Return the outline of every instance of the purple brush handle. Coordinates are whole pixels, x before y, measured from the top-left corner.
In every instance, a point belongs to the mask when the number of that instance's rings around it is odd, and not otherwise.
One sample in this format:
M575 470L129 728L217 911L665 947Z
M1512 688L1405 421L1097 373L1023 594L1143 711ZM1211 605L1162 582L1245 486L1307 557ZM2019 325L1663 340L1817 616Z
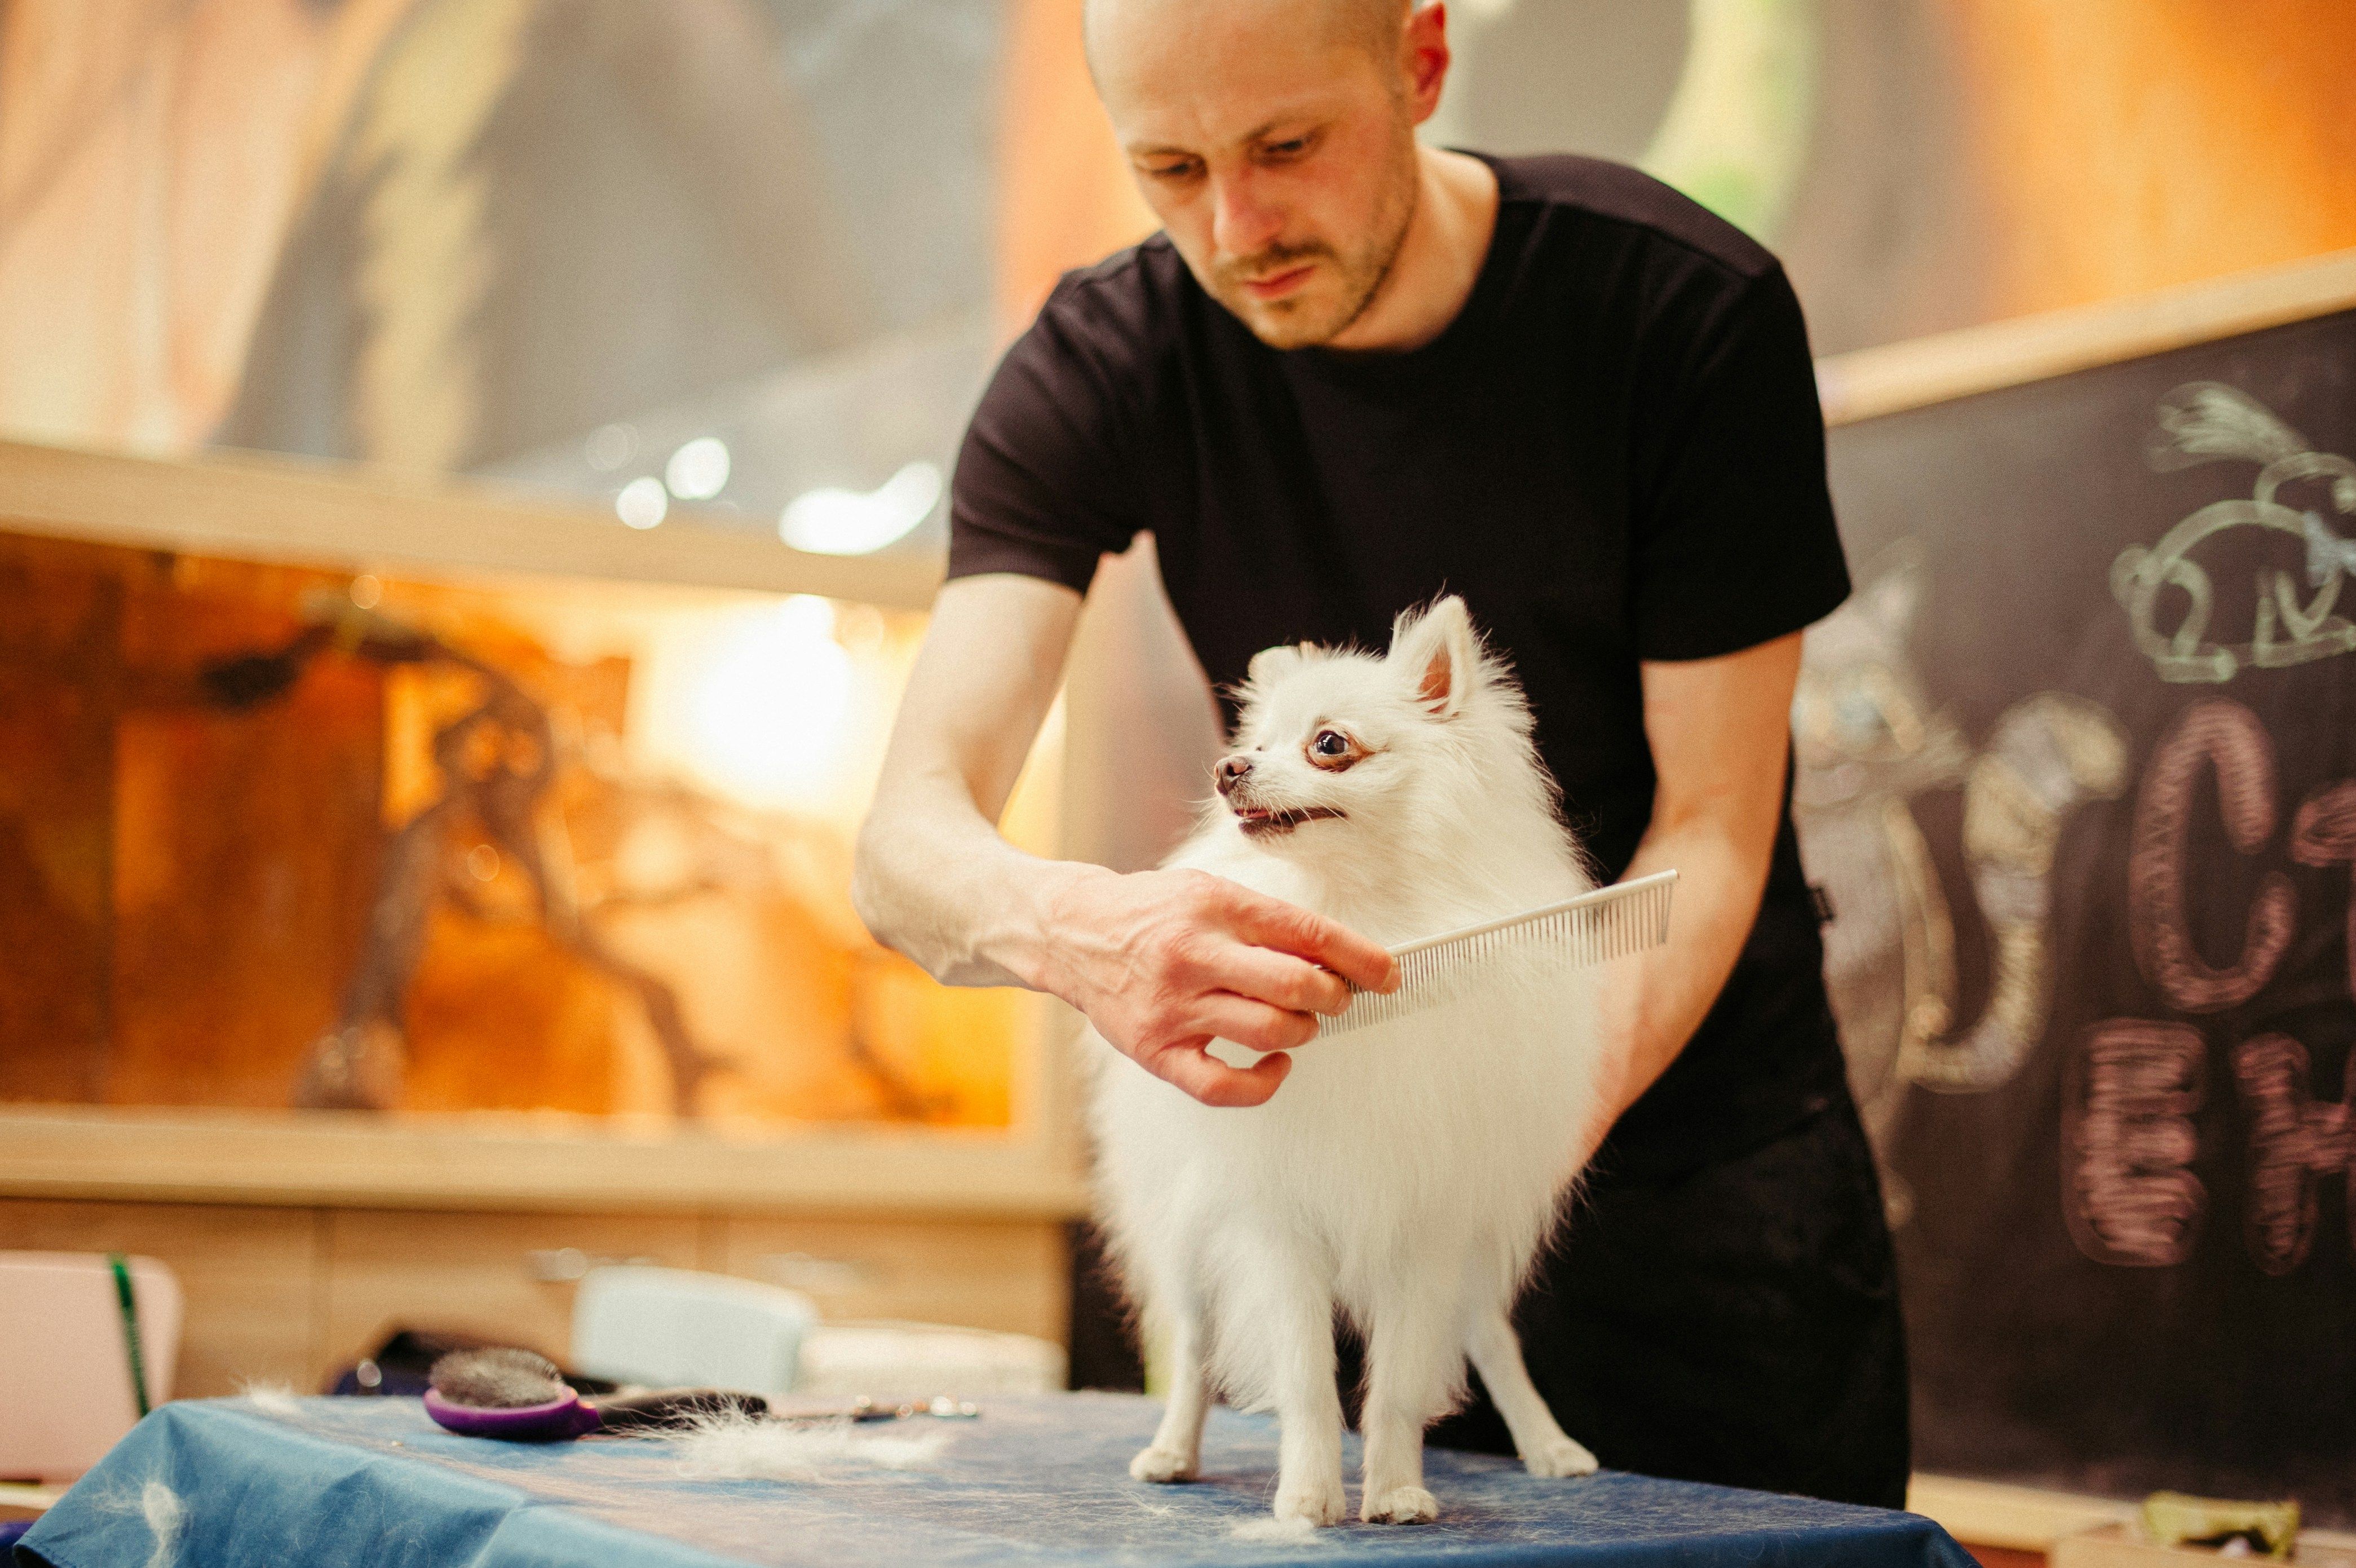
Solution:
M425 1411L436 1423L458 1434L513 1441L557 1441L573 1439L596 1429L602 1423L598 1412L570 1391L561 1399L534 1406L502 1408L478 1407L451 1402L431 1389L423 1395Z

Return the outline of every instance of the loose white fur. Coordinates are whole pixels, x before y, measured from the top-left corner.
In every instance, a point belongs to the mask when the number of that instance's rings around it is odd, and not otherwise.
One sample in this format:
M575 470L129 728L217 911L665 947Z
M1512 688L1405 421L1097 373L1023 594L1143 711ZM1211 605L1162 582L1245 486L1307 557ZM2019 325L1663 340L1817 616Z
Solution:
M145 1568L171 1568L177 1560L178 1544L187 1524L187 1508L180 1497L164 1481L150 1478L142 1486L141 1512L152 1533L154 1548Z
M152 1477L140 1483L135 1498L126 1489L100 1495L96 1506L110 1513L138 1516L149 1530L154 1546L144 1568L177 1568L180 1545L187 1522L187 1508L182 1498L165 1481Z
M282 1382L250 1380L241 1384L238 1391L256 1408L273 1416L287 1417L300 1415L300 1406L292 1387Z
M1232 1525L1228 1532L1233 1539L1257 1543L1307 1544L1319 1541L1315 1526L1306 1518L1295 1516L1287 1518L1258 1518Z
M819 1481L863 1469L911 1470L932 1467L950 1441L948 1432L935 1430L911 1435L869 1434L848 1422L805 1424L752 1418L731 1412L697 1417L672 1443L679 1473L692 1479L755 1478L787 1481Z
M1093 1114L1101 1214L1126 1281L1171 1352L1172 1393L1158 1434L1130 1468L1142 1481L1183 1481L1197 1473L1204 1414L1215 1385L1243 1406L1275 1410L1281 1428L1275 1520L1332 1525L1346 1516L1332 1315L1345 1310L1368 1342L1361 1519L1402 1523L1433 1520L1438 1504L1422 1484L1422 1430L1461 1399L1469 1357L1535 1475L1585 1475L1596 1461L1560 1429L1528 1380L1507 1312L1570 1182L1596 1108L1592 1000L1580 973L1537 966L1500 976L1476 998L1299 1048L1290 1075L1268 1104L1246 1110L1208 1108L1141 1069L1096 1037ZM1168 864L1204 870L1332 917L1387 946L1565 898L1592 886L1531 742L1529 712L1509 671L1483 649L1460 598L1399 618L1387 657L1305 647L1271 649L1252 660L1235 745L1247 768ZM1257 1056L1222 1040L1214 1054L1240 1066ZM1353 761L1332 768L1336 740Z

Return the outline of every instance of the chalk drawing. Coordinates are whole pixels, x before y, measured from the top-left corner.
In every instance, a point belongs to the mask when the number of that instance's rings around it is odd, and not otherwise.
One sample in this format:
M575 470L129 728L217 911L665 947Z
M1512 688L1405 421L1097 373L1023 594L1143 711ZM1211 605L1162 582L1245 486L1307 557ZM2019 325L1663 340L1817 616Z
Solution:
M2293 859L2303 865L2317 866L2356 863L2356 780L2341 780L2319 789L2300 806L2294 822L2290 849ZM2351 887L2345 943L2348 983L2352 1000L2356 998L2356 887Z
M2190 1254L2206 1206L2206 1188L2190 1168L2199 1147L2191 1116L2205 1101L2206 1050L2201 1034L2190 1025L2115 1017L2091 1026L2070 1061L2064 1095L2063 1209L2073 1240L2090 1259L2116 1265L2157 1267L2179 1263Z
M2342 537L2320 510L2295 508L2280 499L2286 486L2303 481L2323 486L2336 516L2356 516L2356 464L2341 456L2313 451L2308 442L2246 393L2217 382L2192 382L2173 390L2158 404L2158 427L2147 442L2147 459L2157 468L2172 469L2217 461L2246 460L2261 467L2251 496L2203 506L2173 526L2155 546L2132 545L2116 557L2111 572L2111 591L2129 617L2136 642L2164 682L2224 684L2245 670L2286 668L2356 650L2356 627L2333 611L2342 584L2356 568L2356 542ZM2216 607L2214 585L2194 553L2215 537L2241 528L2269 531L2297 538L2304 553L2305 601L2288 572L2271 566L2256 570L2254 622L2250 642L2226 645L2206 638ZM2174 601L2162 596L2172 588L2185 598L2172 632L2160 628Z
M2348 1171L2356 1144L2349 1103L2316 1103L2308 1095L2309 1063L2306 1047L2290 1036L2273 1032L2244 1042L2233 1056L2244 1100L2252 1155L2244 1235L2251 1257L2264 1272L2278 1276L2293 1271L2306 1259L2313 1240L2319 1177Z
M2232 847L2245 855L2260 851L2276 829L2276 771L2272 742L2254 713L2235 702L2211 698L2194 703L2180 714L2156 746L2138 795L2128 870L2130 940L2136 965L2173 1007L2194 1014L2221 1012L2254 997L2272 976L2292 940L2297 899L2286 875L2266 872L2247 915L2242 952L2231 968L2221 970L2206 964L2194 947L2183 917L2185 870L2195 786L2205 767L2215 770L2220 811Z
M2121 793L2126 748L2123 729L2100 705L2061 693L2037 693L2007 708L1976 754L1954 723L1933 707L1907 651L1907 634L1928 582L1919 551L1908 542L1886 554L1851 601L1807 633L1794 710L1794 820L1807 872L1827 894L1835 917L1825 931L1827 983L1848 1063L1851 1089L1876 1149L1885 1151L1910 1085L1952 1093L1986 1092L2009 1080L2043 1035L2051 1008L2051 882L2058 841L2068 820L2084 803ZM1965 796L1964 852L1990 946L1992 986L1985 1011L1966 1030L1955 1032L1954 935L1947 897L1910 802L1915 795L1961 783ZM1885 1168L1883 1182L1892 1223L1904 1223L1911 1201L1903 1183Z

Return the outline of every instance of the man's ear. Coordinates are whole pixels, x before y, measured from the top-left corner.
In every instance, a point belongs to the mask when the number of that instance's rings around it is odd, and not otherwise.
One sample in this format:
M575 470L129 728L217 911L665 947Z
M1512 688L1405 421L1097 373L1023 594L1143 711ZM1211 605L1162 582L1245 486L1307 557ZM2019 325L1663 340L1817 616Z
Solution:
M1408 91L1407 99L1415 124L1424 124L1436 112L1451 59L1446 29L1446 7L1442 3L1415 5L1408 15L1401 37L1398 68Z
M1478 644L1463 600L1453 595L1437 600L1427 610L1405 612L1396 620L1387 661L1404 673L1417 701L1434 717L1449 720L1463 711L1470 699L1479 655Z

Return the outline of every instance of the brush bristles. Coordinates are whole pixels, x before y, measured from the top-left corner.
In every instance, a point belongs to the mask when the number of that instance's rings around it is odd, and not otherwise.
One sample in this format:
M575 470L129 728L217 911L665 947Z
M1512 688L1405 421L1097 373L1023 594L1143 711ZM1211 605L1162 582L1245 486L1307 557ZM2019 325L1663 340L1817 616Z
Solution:
M562 1399L569 1391L554 1363L534 1352L510 1347L453 1351L437 1359L430 1372L430 1382L437 1393L453 1403L480 1409L528 1408Z
M1568 968L1586 967L1642 950L1666 940L1672 882L1631 886L1624 895L1570 909L1552 911L1406 953L1399 958L1400 987L1389 994L1359 992L1343 1015L1321 1019L1320 1038L1395 1020L1454 999L1502 963L1543 963Z

